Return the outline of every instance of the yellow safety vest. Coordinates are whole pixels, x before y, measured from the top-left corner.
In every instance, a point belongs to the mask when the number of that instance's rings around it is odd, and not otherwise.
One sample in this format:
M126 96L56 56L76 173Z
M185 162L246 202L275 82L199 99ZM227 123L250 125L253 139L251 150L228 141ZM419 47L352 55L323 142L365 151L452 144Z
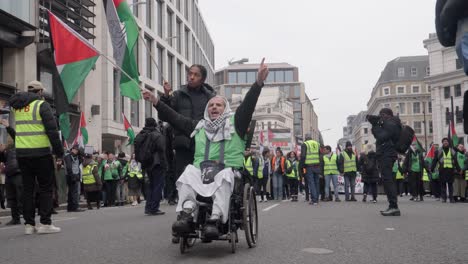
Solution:
M442 149L443 155L443 168L453 168L452 159L452 155L451 150L449 150L447 156L443 150Z
M93 165L87 165L85 168L84 166L82 175L83 179L83 184L86 185L95 184L96 182L95 178L92 172L96 166L96 164L91 164Z
M397 166L402 164L400 163L399 165L397 160L396 162L395 160L397 168L396 173L396 180L399 180L404 179L403 175L398 168L400 166Z
M320 147L319 143L313 140L309 140L304 142L306 144L307 152L306 150L306 155L305 164L308 165L315 165L320 163L320 157L319 155Z
M293 164L288 158L286 161L286 168L291 168L292 166L292 169L290 173L286 173L286 175L288 178L297 179L297 176L293 166Z
M258 158L259 164L257 174L258 179L263 179L263 171L264 163L263 158Z
M135 175L138 179L142 179L143 178L143 174L142 174L141 170L137 170L130 168L129 175L129 177L135 177Z
M468 182L468 170L466 170L465 173L465 180L467 180Z
M323 156L324 164L324 175L335 175L339 174L339 173L336 162L337 160L337 158L335 154L332 154L329 159L327 156Z
M244 168L249 172L251 176L254 176L253 169L252 157L250 155L247 159L246 161L244 158ZM261 179L263 178L263 174L262 169L263 169L263 165L260 166L260 163L257 172L257 176L260 180Z
M356 162L356 156L353 154L352 153L350 158L347 152L343 152L342 155L344 159L344 172L355 172L357 171Z
M423 176L422 180L425 182L429 182L429 179L428 174L426 169L424 169Z
M23 108L19 109L15 109L15 122L16 128L15 145L17 149L26 149L49 148L51 145L48 137L45 132L45 128L42 122L42 118L39 113L40 106L45 102L42 100L35 100L28 105Z

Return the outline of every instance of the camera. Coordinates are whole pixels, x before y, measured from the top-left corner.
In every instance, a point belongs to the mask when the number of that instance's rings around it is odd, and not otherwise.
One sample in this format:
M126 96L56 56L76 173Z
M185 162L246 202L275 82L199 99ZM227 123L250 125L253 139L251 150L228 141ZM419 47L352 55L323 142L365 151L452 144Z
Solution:
M382 120L380 116L372 115L366 115L366 120L374 126L376 125L380 125L382 124Z

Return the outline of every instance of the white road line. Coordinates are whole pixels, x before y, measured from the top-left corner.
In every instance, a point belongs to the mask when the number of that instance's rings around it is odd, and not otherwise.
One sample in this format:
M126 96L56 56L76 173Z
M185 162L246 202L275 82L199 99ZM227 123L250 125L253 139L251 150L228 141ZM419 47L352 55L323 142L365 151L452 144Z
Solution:
M274 204L262 210L263 211L268 211L281 204L278 203L276 204Z

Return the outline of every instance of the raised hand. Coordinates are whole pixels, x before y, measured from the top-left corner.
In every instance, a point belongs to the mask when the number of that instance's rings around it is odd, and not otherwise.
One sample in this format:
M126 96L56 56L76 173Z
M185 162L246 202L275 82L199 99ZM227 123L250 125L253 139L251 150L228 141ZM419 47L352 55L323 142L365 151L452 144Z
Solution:
M159 101L158 97L155 96L154 93L153 93L149 90L145 89L142 93L144 100L149 101L154 105L156 106Z
M264 63L265 59L264 57L261 62L260 66L258 70L257 79L256 81L258 85L262 86L267 77L269 73L269 69L268 68Z
M168 96L169 96L171 91L172 91L171 85L166 81L165 81L163 85L165 95Z
M2 119L1 121L0 119L0 123L6 127L9 127L9 121L6 119Z

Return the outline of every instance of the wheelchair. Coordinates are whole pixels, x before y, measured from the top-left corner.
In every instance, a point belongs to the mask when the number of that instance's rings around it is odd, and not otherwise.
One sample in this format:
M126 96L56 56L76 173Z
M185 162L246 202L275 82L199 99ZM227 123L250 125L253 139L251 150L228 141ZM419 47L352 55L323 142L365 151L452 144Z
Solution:
M220 237L214 240L228 241L230 245L230 249L232 253L236 252L237 243L239 242L238 231L239 229L244 231L248 247L253 248L257 245L258 237L258 219L256 195L250 176L245 173L241 173L242 177L236 177L234 185L234 189L230 199L228 220L225 224L221 223L218 227ZM195 225L195 231L192 233L179 235L180 254L184 254L188 249L193 247L198 238L203 242L208 243L212 241L205 238L203 233L204 227L211 214L213 202L211 197L204 197L197 195L198 210L198 214Z

